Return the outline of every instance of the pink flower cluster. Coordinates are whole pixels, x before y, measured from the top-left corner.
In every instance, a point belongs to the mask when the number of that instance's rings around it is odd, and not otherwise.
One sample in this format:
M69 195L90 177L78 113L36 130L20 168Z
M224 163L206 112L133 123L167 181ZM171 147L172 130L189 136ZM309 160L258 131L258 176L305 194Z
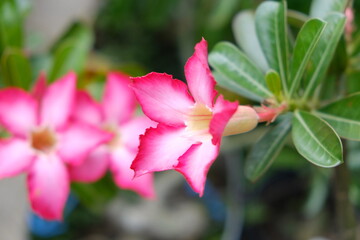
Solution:
M33 91L29 93L17 88L8 88L0 90L0 125L10 133L12 137L0 140L0 178L10 177L26 172L29 198L33 210L45 219L54 220L61 220L63 211L70 189L70 181L92 182L101 178L109 169L112 173L115 183L121 188L134 190L144 197L154 198L153 177L152 172L173 169L182 173L195 191L202 195L207 173L211 165L218 155L222 136L241 133L251 130L257 125L258 116L255 110L247 106L239 106L237 102L229 102L215 91L215 82L207 62L207 42L203 40L195 46L195 52L185 65L185 73L188 85L166 74L152 73L142 77L134 78L132 82L127 76L120 73L112 73L108 74L102 101L97 103L86 91L76 89L76 77L74 73L70 73L48 86L44 77L40 77ZM146 116L137 116L135 112L137 103L136 98L139 102Z

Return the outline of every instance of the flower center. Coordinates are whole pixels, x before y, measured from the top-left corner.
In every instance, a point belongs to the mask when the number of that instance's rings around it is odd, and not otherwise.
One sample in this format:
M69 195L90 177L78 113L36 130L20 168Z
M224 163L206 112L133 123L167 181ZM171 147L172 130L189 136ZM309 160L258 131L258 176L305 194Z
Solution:
M117 128L115 126L108 124L103 127L104 130L108 132L113 134L114 135L112 139L105 144L111 149L115 149L121 145L122 144L121 135Z
M43 152L47 153L54 149L56 145L57 141L55 132L50 129L51 128L45 127L43 128L37 129L31 132L30 138L31 144L32 147L37 150Z
M198 135L207 134L209 131L210 122L212 118L212 111L205 105L196 103L192 108L192 110L188 116L188 117L185 123L187 127L187 130Z

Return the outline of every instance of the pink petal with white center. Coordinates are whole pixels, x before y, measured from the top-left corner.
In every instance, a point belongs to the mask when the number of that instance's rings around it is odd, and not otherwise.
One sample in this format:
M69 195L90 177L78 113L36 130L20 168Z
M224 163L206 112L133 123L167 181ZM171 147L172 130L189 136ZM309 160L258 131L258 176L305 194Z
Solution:
M38 101L41 100L45 92L47 87L47 83L46 76L44 72L41 72L32 90L32 94Z
M197 192L201 196L203 195L206 179L207 174L212 163L215 161L219 151L220 144L213 145L211 141L206 141L199 144L193 145L184 155L180 157L179 162L175 169L184 175L186 179L196 193Z
M142 196L146 198L154 198L155 196L154 187L153 174L147 174L134 178L134 171L129 168L136 155L136 152L129 151L124 148L119 148L110 155L110 168L113 173L113 177L115 182L120 188L132 190L138 193Z
M106 83L105 88L103 100L103 107L105 114L106 120L117 124L125 122L131 118L134 113L136 106L136 98L132 90L129 86L131 82L129 77L121 73L113 72L108 74Z
M142 117L137 117L132 119L124 124L121 125L120 128L121 139L126 148L137 152L138 150L139 142L139 138L141 134L144 134L146 129L152 127L156 127L157 123L153 122L149 118L145 116L140 116Z
M75 103L72 114L72 119L83 122L91 124L98 125L103 121L104 117L103 118L103 113L101 105L94 100L90 95L90 94L85 91L80 90L76 92Z
M27 180L28 185L29 197L32 208L38 215L47 220L62 220L64 207L69 193L69 178L67 170L64 164L57 155L53 154L46 155L45 153L37 156L29 172Z
M157 73L153 72L141 77L133 78L133 82L132 86L144 112L149 118L157 122L173 126L184 126L184 122L186 119L186 115L194 104L194 102L188 91L186 84L177 79L173 79L172 76L164 73Z
M83 162L90 152L100 145L111 140L114 134L107 132L88 124L82 123L70 123L68 127L58 134L59 136L59 145L58 152L61 157L65 162L74 166L78 166Z
M135 176L139 176L148 173L156 171L162 171L172 169L178 164L178 158L182 155L189 149L191 145L197 143L193 140L186 137L185 127L173 127L161 124L160 124L155 128L150 128L146 130L145 135L140 135L140 145L138 154L130 167L135 171Z
M213 111L213 117L210 123L210 132L213 137L212 141L215 145L219 143L223 134L223 132L226 126L230 119L236 111L238 107L238 103L236 102L230 102L224 99L222 95L221 95L217 98Z
M11 138L13 139L8 139L0 141L0 178L11 177L22 173L28 169L31 165L35 156L27 141L19 138Z
M70 177L72 181L83 182L89 183L90 182L94 182L98 180L105 175L106 172L109 165L109 155L107 150L105 146L100 146L89 154L88 156L82 164L78 166L69 166L69 171Z
M37 111L38 105L35 99L27 93L21 89L15 88L8 88L0 91L0 122L6 129L12 133L17 136L25 137L32 127L36 125L37 121Z
M209 107L213 107L214 99L217 93L215 89L215 81L208 65L207 43L204 39L195 46L195 51L193 55L189 58L185 66L185 74L186 78L190 91L196 102L204 104Z
M40 119L41 125L45 125L53 127L57 129L64 127L68 121L68 120L73 109L74 100L75 96L76 80L76 75L71 72L66 75L49 86L46 90L43 96L41 103Z

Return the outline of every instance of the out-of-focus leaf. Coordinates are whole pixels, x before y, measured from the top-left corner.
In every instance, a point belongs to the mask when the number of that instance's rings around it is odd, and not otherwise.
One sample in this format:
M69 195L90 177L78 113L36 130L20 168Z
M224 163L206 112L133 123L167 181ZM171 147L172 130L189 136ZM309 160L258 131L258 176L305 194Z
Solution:
M263 3L257 8L255 16L256 31L263 51L270 67L275 70L280 74L281 79L283 88L287 95L288 89L287 83L288 75L288 62L289 56L286 15L286 5L284 1L283 3L268 1Z
M252 181L256 180L263 174L264 174L278 155L283 147L286 138L291 128L291 116L286 116L280 123L271 129L254 145L247 158L245 168L245 174L248 179Z
M236 0L218 0L211 15L210 15L208 23L209 27L213 29L219 29L229 22L230 18L233 16L234 10L235 12L240 1Z
M336 47L343 32L345 23L345 15L338 13L334 13L325 18L327 24L323 33L319 41L318 45L314 51L308 64L306 73L304 75L304 84L305 90L302 99L304 100L309 98L314 91L319 85L325 76L326 72L333 57Z
M20 87L27 90L30 87L32 80L31 66L30 63L26 57L23 52L18 49L7 48L1 58L1 73L4 80L5 85L15 86Z
M311 183L310 190L309 194L304 206L304 213L306 217L311 218L315 216L321 211L325 204L328 195L329 187L329 182L330 176L328 171L326 172L320 172L318 171L322 169L316 169L312 177Z
M219 85L242 95L243 95L244 91L247 96L251 96L252 99L259 100L270 97L272 96L271 92L267 89L263 74L237 47L230 43L226 42L221 42L214 47L209 56L209 62L214 69L221 75L224 76L217 79Z
M14 0L1 0L0 3L0 56L6 47L16 47L21 48L23 44L23 34L22 23L23 23L21 15Z
M355 71L348 74L346 79L347 83L346 81L347 92L351 94L351 93L355 93L360 91L360 80L359 82L360 76L360 71Z
M255 14L251 11L242 11L236 15L233 21L232 27L235 39L237 43L251 60L256 63L259 68L265 72L269 69L269 67L263 52L262 52L260 44L256 33L255 22Z
M90 29L84 25L78 24L74 24L61 39L61 41L57 43L53 49L53 59L52 64L50 68L49 75L49 81L51 82L65 74L70 71L74 71L80 75L84 68L86 58L92 46L93 40L93 35Z
M287 12L287 17L288 23L289 25L294 26L300 28L304 25L303 24L309 20L309 17L305 14L301 12L294 10L288 9Z
M118 189L114 183L110 175L107 175L95 183L72 183L71 187L73 191L78 198L80 202L86 206L94 211L102 211L104 204L111 200L111 199L117 195Z
M343 162L342 151L342 145L340 139L334 130L325 121L310 113L301 111L295 111L294 115L293 122L292 136L294 144L299 153L305 158L309 161L316 165L323 167L334 167L338 165Z
M348 0L313 0L312 3L310 10L310 16L312 17L316 17L323 18L327 15L332 12L344 12Z
M358 93L342 99L341 99L326 106L318 110L316 114L329 123L341 137L342 137L354 140L360 140L360 93Z
M266 83L269 89L275 96L279 97L281 94L282 87L281 86L281 82L279 74L275 71L271 69L267 72L265 77Z
M298 35L295 43L293 56L291 64L291 72L289 82L289 96L291 97L298 89L302 77L306 67L314 51L318 45L319 41L323 34L326 24L324 21L317 19L311 19L304 24L300 31Z
M19 12L22 16L23 17L28 13L31 7L31 3L30 0L15 0L17 7L17 8Z

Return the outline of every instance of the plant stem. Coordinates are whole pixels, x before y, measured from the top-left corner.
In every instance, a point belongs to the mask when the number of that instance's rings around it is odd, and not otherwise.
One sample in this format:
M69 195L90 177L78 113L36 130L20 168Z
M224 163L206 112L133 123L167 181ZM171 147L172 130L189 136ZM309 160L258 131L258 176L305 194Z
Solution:
M338 240L357 240L356 233L356 223L354 207L350 201L349 197L349 193L350 177L348 168L346 164L346 142L347 141L343 140L344 152L344 163L335 168L335 191L336 211L339 233Z

